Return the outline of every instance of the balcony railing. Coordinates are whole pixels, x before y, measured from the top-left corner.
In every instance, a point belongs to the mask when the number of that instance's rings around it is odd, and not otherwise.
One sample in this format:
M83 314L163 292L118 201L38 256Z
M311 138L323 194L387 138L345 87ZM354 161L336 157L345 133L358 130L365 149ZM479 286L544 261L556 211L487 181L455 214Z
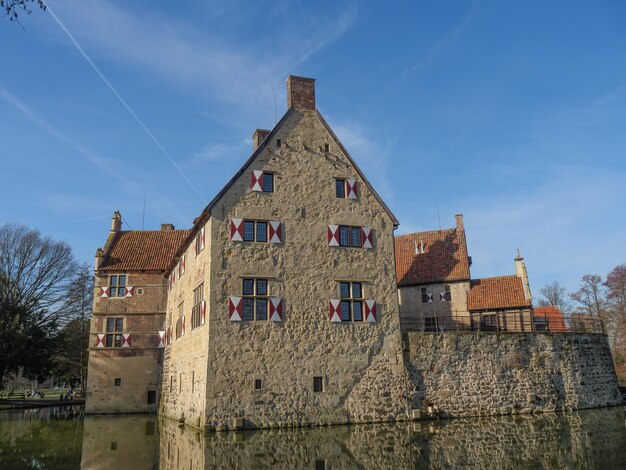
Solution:
M465 331L515 333L525 332L548 333L584 333L607 334L601 318L583 314L576 314L547 317L533 315L526 310L512 311L481 313L455 313L435 314L429 317L423 317L418 313L404 313L400 315L402 331L437 332L444 332Z

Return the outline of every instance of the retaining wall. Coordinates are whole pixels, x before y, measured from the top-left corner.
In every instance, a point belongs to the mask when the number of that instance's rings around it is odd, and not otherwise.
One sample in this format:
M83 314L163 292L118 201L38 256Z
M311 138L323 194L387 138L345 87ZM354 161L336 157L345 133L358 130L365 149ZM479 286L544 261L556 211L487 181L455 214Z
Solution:
M606 336L595 334L552 334L518 333L494 334L463 332L447 333L408 333L404 334L405 360L412 389L411 408L427 409L428 405L433 405L441 417L450 417L544 412L620 405L623 401Z

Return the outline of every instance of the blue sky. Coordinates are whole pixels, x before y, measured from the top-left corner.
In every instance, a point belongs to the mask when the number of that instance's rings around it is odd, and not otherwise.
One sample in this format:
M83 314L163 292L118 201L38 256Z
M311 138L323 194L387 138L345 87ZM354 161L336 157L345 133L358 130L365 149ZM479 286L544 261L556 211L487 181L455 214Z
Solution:
M23 28L4 19L0 24L0 43L4 44L0 79L1 222L23 223L70 243L81 260L91 262L96 248L104 243L113 210L120 209L129 228L141 229L144 188L147 196L144 228L153 229L168 221L184 229L250 155L254 128L271 128L286 110L285 79L289 73L317 78L317 106L401 222L398 233L439 228L437 204L442 228L454 226L454 213L464 213L474 278L513 273L516 247L525 256L533 290L556 279L573 291L585 272L604 273L626 260L626 27L625 1L426 1L392 2L382 9L379 2L188 1L175 7L171 2L100 0L49 1L52 11L156 140L152 139L81 54L50 13L35 12L22 20Z

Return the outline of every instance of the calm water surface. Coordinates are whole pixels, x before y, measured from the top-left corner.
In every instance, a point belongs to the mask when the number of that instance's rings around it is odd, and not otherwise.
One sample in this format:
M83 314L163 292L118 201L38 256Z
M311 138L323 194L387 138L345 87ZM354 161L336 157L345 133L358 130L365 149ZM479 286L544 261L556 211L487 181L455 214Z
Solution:
M569 413L381 425L360 425L288 430L219 433L206 436L189 428L181 428L174 422L145 415L107 417L103 416L83 416L82 407L60 409L54 408L0 413L0 469L180 469L195 470L221 468L339 469L344 468L402 469L407 468L575 468L626 469L626 433L624 408L617 408Z

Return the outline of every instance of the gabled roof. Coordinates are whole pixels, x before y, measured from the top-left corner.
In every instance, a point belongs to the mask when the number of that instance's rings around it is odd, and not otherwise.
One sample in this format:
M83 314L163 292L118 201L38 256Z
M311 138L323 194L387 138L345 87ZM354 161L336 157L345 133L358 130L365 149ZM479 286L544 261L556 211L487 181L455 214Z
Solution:
M141 271L166 270L177 250L190 232L189 230L153 230L151 231L122 231L115 233L110 245L98 269L105 271Z
M167 269L168 272L173 269L177 258L179 258L200 228L209 218L212 209L219 201L222 197L260 154L264 151L268 143L272 141L277 132L293 113L300 112L289 108L279 122L277 123L269 134L235 174L218 193L207 205L199 216L195 219L192 227L187 236L173 257L170 264ZM360 169L319 112L316 110L315 115L347 158L365 184L392 220L395 228L399 225L398 220L371 185Z
M470 290L467 295L468 311L489 310L530 307L531 303L525 297L523 284L521 278L516 275L504 276L472 280L470 286Z
M439 282L466 281L470 279L469 262L464 228L451 229L412 233L395 237L395 253L397 282L399 287Z

